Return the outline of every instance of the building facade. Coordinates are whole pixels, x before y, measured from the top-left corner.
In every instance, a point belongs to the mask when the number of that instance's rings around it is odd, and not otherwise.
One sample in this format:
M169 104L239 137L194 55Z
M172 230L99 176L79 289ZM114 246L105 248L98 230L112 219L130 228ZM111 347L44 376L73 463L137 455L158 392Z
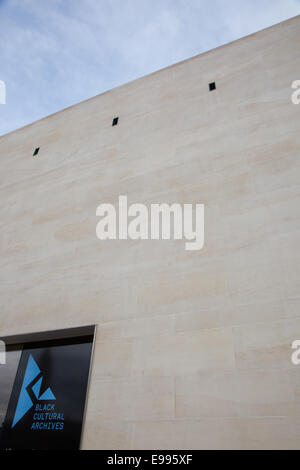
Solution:
M0 335L5 336L93 325L97 325L96 337L81 449L267 449L300 448L300 369L291 362L292 342L300 338L300 107L292 103L292 82L300 78L300 16L119 87L0 138L0 222L1 226L0 291ZM99 240L96 236L96 209L100 203L118 204L119 195L127 195L129 203L205 204L205 244L201 251L185 251L183 240ZM112 126L114 117L119 117L118 125Z

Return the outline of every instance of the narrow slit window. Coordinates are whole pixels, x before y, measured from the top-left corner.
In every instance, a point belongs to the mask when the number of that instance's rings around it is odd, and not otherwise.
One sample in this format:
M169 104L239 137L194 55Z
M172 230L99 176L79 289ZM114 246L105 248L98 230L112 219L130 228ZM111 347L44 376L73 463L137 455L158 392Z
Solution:
M119 117L115 117L112 122L112 127L117 126L118 125Z
M213 91L216 90L216 83L215 82L211 82L210 84L209 82L209 91Z
M40 148L41 147L39 147L35 149L33 155L33 156L37 156L39 152Z

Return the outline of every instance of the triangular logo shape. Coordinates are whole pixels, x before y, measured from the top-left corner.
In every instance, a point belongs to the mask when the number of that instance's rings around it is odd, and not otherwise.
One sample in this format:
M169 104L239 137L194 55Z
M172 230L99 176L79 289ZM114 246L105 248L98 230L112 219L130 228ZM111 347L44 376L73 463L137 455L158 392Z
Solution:
M48 388L39 398L39 400L56 400L56 399L51 389L52 388Z
M40 375L41 371L37 364L32 355L30 355L28 361L26 370L22 386L14 418L12 425L12 428L17 424L32 407L34 404L26 388ZM32 390L35 396L39 400L57 400L50 387L40 396L40 391L43 379L43 375L32 387Z

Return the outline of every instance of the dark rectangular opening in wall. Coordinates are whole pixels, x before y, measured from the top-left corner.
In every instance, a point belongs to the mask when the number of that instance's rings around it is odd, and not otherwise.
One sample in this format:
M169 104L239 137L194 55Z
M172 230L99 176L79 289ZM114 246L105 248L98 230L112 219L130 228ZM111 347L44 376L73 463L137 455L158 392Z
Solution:
M209 82L209 91L213 91L216 90L216 83L215 82L211 82L210 84Z
M118 125L119 117L115 117L112 122L112 125L113 127Z
M1 370L0 379L0 451L5 449L20 450L76 450L80 448L81 437L85 416L89 382L96 329L95 325L63 330L19 335L0 338L6 346L6 366ZM39 416L35 413L39 409Z
M40 148L41 147L39 147L35 149L33 155L33 156L37 156L39 152Z

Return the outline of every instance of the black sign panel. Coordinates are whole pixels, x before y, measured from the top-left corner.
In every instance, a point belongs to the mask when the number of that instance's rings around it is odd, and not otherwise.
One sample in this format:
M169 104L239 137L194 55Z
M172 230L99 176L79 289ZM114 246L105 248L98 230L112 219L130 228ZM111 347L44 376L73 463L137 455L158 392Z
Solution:
M79 449L85 405L93 343L93 335L83 337L54 340L24 344L5 420L0 447L4 449L30 449L39 450L62 449Z

